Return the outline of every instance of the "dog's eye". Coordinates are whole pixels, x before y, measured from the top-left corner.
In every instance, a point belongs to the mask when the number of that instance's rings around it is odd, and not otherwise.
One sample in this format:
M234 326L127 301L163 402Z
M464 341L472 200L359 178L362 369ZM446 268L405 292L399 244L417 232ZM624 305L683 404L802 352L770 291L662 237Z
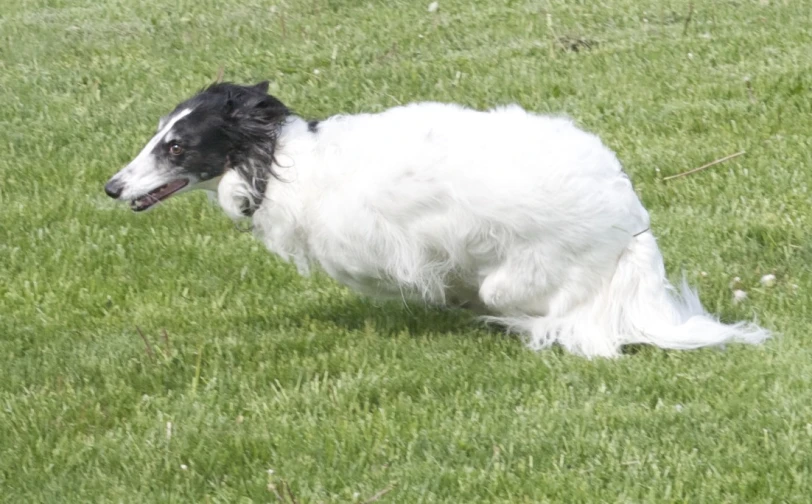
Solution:
M177 142L173 142L169 144L169 146L168 150L171 155L176 156L182 154L184 150L182 146Z

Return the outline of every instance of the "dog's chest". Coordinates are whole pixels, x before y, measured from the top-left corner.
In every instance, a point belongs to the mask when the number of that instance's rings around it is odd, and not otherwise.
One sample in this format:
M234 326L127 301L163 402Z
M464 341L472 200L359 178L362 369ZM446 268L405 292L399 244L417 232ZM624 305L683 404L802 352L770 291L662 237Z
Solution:
M377 297L399 297L403 295L402 290L397 279L388 270L390 266L380 255L373 252L370 246L358 242L351 244L344 242L325 240L320 240L316 243L311 242L311 253L322 269L330 276L339 282L366 295Z

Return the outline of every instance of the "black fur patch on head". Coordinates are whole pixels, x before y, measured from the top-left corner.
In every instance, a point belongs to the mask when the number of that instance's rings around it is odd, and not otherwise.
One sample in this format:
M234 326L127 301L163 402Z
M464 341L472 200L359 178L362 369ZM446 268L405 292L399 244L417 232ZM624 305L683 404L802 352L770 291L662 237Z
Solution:
M235 169L252 187L253 201L247 202L245 214L250 216L261 204L269 179L276 176L273 170L275 148L281 126L292 113L281 101L267 94L268 81L251 86L244 86L226 82L213 84L185 102L181 103L169 117L189 108L193 111L173 125L172 132L157 149L163 149L181 171L193 175L201 181L222 175L228 169ZM179 143L182 153L174 156L170 152L172 142Z
M314 133L314 134L318 132L319 121L317 120L312 120L308 122L308 130L310 133Z

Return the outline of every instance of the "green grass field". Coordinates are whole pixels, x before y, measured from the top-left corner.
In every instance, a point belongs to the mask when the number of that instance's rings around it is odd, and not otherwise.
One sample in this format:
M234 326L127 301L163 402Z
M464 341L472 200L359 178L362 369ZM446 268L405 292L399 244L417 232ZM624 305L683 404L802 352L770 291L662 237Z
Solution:
M263 2L180 1L4 0L0 11L0 501L15 502L707 502L808 502L812 493L812 273L812 9L800 0L687 1L441 0L437 12L428 12L428 2L327 0ZM567 113L617 151L649 211L672 278L683 272L699 288L706 307L726 320L754 319L780 334L765 345L681 353L642 348L620 359L588 361L554 350L532 354L517 340L477 325L465 313L372 302L320 276L304 279L229 221L200 194L180 197L143 216L114 204L101 191L106 179L134 156L153 133L158 117L213 79L223 64L226 79L243 82L271 79L271 92L306 117L377 110L414 100L454 101L481 108L515 101L536 112ZM672 182L661 179L744 149L746 155ZM736 276L748 298L733 304L731 282ZM769 272L778 278L771 288L758 283Z

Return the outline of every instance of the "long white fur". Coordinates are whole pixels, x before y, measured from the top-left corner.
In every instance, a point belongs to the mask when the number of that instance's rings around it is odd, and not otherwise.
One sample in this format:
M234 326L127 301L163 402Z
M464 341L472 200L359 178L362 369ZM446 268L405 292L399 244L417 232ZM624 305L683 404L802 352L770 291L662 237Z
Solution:
M649 228L649 217L615 155L596 136L578 129L569 119L534 115L514 105L483 112L447 104L423 103L393 108L382 113L333 117L320 123L313 134L302 119L292 116L284 126L276 148L278 180L268 184L265 202L252 217L255 230L270 250L295 263L303 274L315 264L337 280L369 296L416 299L438 304L463 304L482 311L491 319L523 334L530 348L542 349L556 342L571 352L586 357L616 357L624 344L643 343L674 349L689 349L732 342L761 343L770 333L752 324L723 325L704 311L695 292L685 285L678 294L667 280L661 254ZM250 187L232 170L219 180L218 201L231 218L240 219L240 200L250 195Z

